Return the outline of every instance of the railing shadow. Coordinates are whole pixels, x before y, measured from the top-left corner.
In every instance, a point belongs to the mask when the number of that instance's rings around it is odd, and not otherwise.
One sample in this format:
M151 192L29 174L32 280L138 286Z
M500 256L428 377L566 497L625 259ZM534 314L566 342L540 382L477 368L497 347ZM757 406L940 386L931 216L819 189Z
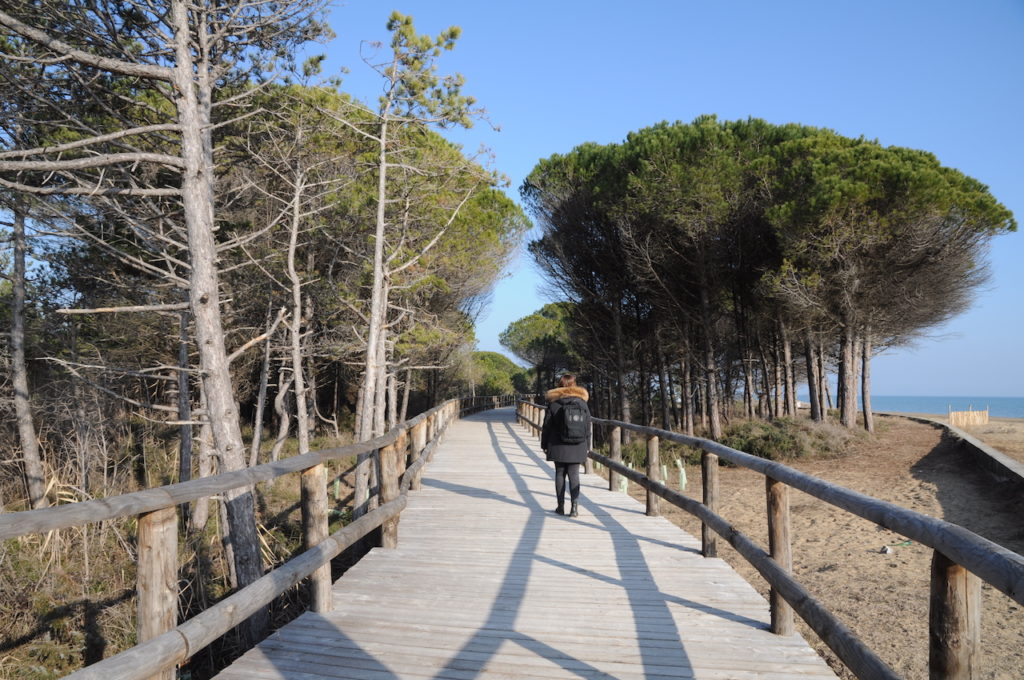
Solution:
M135 594L134 590L126 590L121 593L105 599L83 599L65 604L50 610L38 617L36 626L31 630L17 637L0 640L0 654L4 654L41 637L50 635L56 625L63 624L64 620L81 616L84 623L83 663L87 665L104 658L107 642L102 632L100 621L105 610L134 598Z

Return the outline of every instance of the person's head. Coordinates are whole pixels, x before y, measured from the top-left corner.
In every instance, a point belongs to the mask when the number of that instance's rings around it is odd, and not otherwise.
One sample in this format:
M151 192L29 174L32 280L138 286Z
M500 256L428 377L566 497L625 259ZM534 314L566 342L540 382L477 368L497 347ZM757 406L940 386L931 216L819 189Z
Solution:
M576 377L572 374L564 374L559 377L558 384L559 388L572 387L576 387Z

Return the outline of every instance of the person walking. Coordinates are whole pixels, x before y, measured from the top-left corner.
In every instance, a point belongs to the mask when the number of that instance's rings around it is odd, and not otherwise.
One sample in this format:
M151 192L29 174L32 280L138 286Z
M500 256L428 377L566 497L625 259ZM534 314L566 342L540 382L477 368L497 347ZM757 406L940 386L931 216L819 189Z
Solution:
M586 461L590 447L590 413L587 404L589 393L585 388L576 385L576 376L564 373L559 379L558 386L546 393L547 406L542 426L541 447L549 461L555 463L555 492L557 503L554 513L565 515L564 496L565 486L568 479L571 505L569 516L578 517L578 501L580 486L580 466Z

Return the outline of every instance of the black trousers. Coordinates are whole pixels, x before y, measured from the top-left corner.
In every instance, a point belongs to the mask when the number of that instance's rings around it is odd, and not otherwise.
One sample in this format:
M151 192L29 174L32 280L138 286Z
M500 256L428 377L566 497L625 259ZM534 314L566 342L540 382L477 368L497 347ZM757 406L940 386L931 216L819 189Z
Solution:
M559 506L563 505L564 501L564 494L566 478L568 478L570 494L570 500L575 503L579 497L580 485L580 479L579 477L581 464L577 463L569 463L555 462L555 477L556 499Z

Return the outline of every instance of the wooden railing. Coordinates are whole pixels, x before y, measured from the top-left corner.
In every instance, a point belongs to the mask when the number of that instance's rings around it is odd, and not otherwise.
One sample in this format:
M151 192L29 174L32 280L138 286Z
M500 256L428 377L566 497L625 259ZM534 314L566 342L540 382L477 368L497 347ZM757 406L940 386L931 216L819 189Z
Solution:
M380 437L357 444L313 452L241 470L128 494L44 509L0 515L0 540L73 527L131 515L138 517L137 593L139 645L66 676L75 680L173 678L175 667L238 625L305 578L310 578L311 609L321 612L331 609L330 560L380 526L382 547L396 547L399 515L406 506L408 489L418 489L423 466L431 459L450 421L465 414L515 403L513 397L475 397L450 400L401 424ZM302 499L301 507L305 552L180 625L176 625L178 590L177 567L178 511L179 505L298 472L301 476ZM377 508L329 536L325 463L379 450L381 472Z
M982 676L977 664L980 637L981 579L1017 602L1024 605L1024 557L961 527L833 484L775 462L754 456L712 441L618 421L593 418L593 423L609 429L609 457L590 451L590 458L609 468L609 489L616 490L619 474L647 489L647 514L657 516L659 496L702 521L702 550L705 557L717 556L717 535L723 538L763 576L770 586L771 630L780 635L792 634L794 610L859 679L896 678L900 677L793 577L789 515L789 487L795 488L839 508L891 530L932 549L929 631L929 670L931 680L961 680ZM765 475L769 547L766 551L717 514L719 458ZM702 449L702 503L669 488L660 481L659 440L671 441ZM624 428L645 436L647 448L647 474L639 473L622 464L621 447ZM543 409L536 404L521 400L517 407L517 420L540 437Z

